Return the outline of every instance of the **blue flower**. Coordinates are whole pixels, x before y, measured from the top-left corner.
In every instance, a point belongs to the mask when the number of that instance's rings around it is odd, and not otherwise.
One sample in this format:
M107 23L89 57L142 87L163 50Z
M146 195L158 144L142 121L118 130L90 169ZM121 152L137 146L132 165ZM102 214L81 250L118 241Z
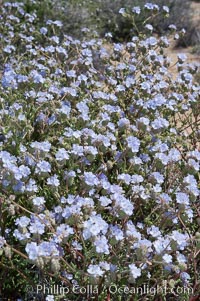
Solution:
M40 161L36 164L36 167L35 172L39 174L43 173L47 173L51 172L51 167L50 163L44 160Z
M150 174L149 179L151 180L155 180L158 184L162 184L164 181L164 176L158 172L154 172Z
M139 139L135 137L131 136L130 136L126 139L128 147L130 148L133 153L137 153L139 151L140 143Z
M39 221L41 220L36 219L38 220L34 220L36 221L30 223L29 228L30 233L37 234L43 234L45 231L45 226L44 224Z
M26 217L27 216L23 216L21 217L16 219L15 224L22 228L27 227L28 226L30 222L30 218Z
M69 155L67 151L63 148L60 148L55 155L57 161L64 161L69 159Z
M57 175L55 175L51 176L51 177L47 179L47 185L53 186L56 187L60 186L60 182Z
M185 193L179 192L177 193L176 194L176 199L177 203L182 204L189 205L189 198L187 194Z
M168 254L164 254L162 257L164 261L165 262L169 264L170 263L172 263L172 256Z
M151 3L147 3L143 6L147 9L150 10L155 10L153 9L158 10L159 10L159 6L156 4Z
M43 197L35 197L35 199L34 197L32 201L35 206L39 206L44 205L45 201L45 198Z
M109 229L110 233L110 236L114 238L118 241L120 241L124 239L124 236L123 231L119 228L120 227L116 225L112 226L114 225L110 225Z
M135 279L141 276L141 268L139 268L134 264L129 264L130 274L131 278Z
M138 14L139 15L141 11L141 8L138 6L136 6L132 8L132 12Z
M103 274L106 272L102 270L99 265L96 265L90 264L88 267L87 271L89 275L95 278L97 278L103 276Z
M45 27L41 27L40 29L40 33L44 35L46 35L48 31L49 30Z
M96 175L95 175L91 172L84 172L84 182L89 186L97 186L99 183L99 181Z
M108 229L108 225L102 218L99 214L97 215L93 215L86 221L85 221L83 225L84 225L83 235L84 239L88 239L93 236L96 236L100 234L106 234Z
M119 13L123 15L125 12L125 8L120 8Z
M76 71L74 70L70 70L66 72L67 77L72 78L76 78Z
M106 237L104 236L99 236L101 237L97 237L94 242L94 246L96 247L96 252L99 253L108 254L110 253L109 248L108 241Z
M5 238L1 236L0 237L0 249L3 247L6 242Z
M99 201L101 204L101 206L105 207L112 203L112 202L109 198L105 196L101 196L99 199Z

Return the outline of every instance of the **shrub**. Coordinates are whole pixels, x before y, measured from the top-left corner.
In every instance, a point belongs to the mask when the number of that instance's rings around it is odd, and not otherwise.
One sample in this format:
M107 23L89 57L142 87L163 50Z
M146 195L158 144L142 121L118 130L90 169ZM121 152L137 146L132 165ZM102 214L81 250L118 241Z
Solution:
M198 150L199 128L198 105L200 89L193 81L194 69L186 64L184 55L177 55L177 76L174 80L169 71L170 63L164 52L169 43L167 37L156 38L149 33L144 33L134 37L131 42L109 44L108 40L94 38L78 40L62 32L62 23L57 20L49 20L39 29L35 13L26 13L22 3L5 3L1 8L1 61L3 68L1 77L0 100L1 133L0 138L0 223L1 289L2 297L48 300L68 298L72 300L133 300L149 300L153 295L169 299L175 295L181 301L197 295L199 287L199 274L197 261L199 252L199 238L198 177L200 154ZM158 8L148 4L149 16ZM95 68L96 57L101 64L103 70Z
M137 33L133 25L133 18L124 18L119 16L118 13L119 9L122 7L126 8L126 10L131 11L133 7L136 7L149 2L144 0L141 1L137 0L121 1L123 0L113 1L103 0L105 1L98 1L99 5L100 27L100 32L103 34L110 31L113 33L114 40L118 40L122 41L131 39L133 35ZM167 31L170 24L175 24L180 31L183 28L191 28L190 9L190 5L189 1L174 0L170 0L167 4L170 10L170 14L168 18L163 18L163 14L155 14L154 18L151 21L155 31L159 34L162 34ZM134 19L134 23L136 24L139 31L143 29L144 22L146 19L147 13L144 9L141 14L135 14ZM166 5L166 1L162 0L157 0L153 2L161 7Z
M30 0L24 0L25 4L25 10L28 12L36 11L40 21L45 21L48 19L55 18L62 20L64 32L76 38L81 39L83 35L81 29L84 28L89 28L91 32L96 31L102 38L108 32L112 32L113 41L118 42L131 40L132 36L143 30L143 22L146 20L147 12L143 10L141 14L135 14L133 24L133 18L124 18L118 13L120 8L124 7L129 12L136 6L142 6L150 1L144 0L117 0L113 1L105 0L99 0L95 1L87 0L67 0L69 1L55 0L51 1L47 0L42 1ZM167 4L171 13L168 18L163 18L163 16L159 14L155 15L152 21L155 33L162 34L167 31L170 24L175 24L178 30L185 28L187 32L184 38L179 40L178 46L185 46L194 45L199 42L199 30L195 28L192 19L190 5L190 1L174 0L169 0ZM166 0L156 0L153 2L161 7L166 5ZM136 24L138 32L135 27L134 24Z
M195 54L200 55L200 44L196 45L192 48L192 53Z
M200 83L200 70L198 70L198 71L195 75L195 79L199 85Z

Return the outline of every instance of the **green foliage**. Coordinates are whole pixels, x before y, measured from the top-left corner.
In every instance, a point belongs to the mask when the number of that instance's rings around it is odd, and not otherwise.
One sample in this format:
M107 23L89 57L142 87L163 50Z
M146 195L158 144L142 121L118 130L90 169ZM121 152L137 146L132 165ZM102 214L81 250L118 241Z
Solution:
M38 275L39 275L36 271L32 269L33 265L29 264L27 264L27 260L23 259L21 256L16 254L11 251L12 253L12 261L10 258L6 258L2 257L0 265L0 280L1 278L0 287L0 292L3 292L3 295L9 297L9 296L15 299L16 299L25 294L28 286L34 286L34 282L38 284ZM0 296L1 298L1 293Z

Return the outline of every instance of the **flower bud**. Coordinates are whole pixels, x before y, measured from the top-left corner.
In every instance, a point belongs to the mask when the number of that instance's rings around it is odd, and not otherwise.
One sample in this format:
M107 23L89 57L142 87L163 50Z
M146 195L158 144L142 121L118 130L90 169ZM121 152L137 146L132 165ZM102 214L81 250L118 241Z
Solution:
M5 256L9 259L11 259L11 257L12 255L10 246L6 246L4 249Z
M15 214L15 206L13 204L10 204L9 208L8 206L8 213L12 216L16 215Z
M38 257L35 261L36 266L40 269L44 269L44 265L45 267L44 263L44 259L42 257Z
M58 258L54 258L52 259L51 260L51 271L55 273L58 273L60 269L60 265L59 260Z

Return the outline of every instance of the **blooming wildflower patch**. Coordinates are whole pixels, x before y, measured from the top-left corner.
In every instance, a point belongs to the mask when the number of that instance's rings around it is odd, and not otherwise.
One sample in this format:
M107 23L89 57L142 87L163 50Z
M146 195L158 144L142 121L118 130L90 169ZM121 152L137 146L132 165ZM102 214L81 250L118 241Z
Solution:
M167 37L156 38L152 35L153 27L147 22L148 32L132 38L131 42L120 44L111 44L109 50L105 50L106 40L97 38L80 41L60 33L63 24L58 20L49 20L38 30L36 24L36 14L26 14L21 3L5 3L1 9L0 25L5 24L1 39L1 49L0 58L3 68L0 91L0 130L2 134L0 141L0 200L1 220L0 253L3 270L7 264L13 269L12 259L23 275L37 280L37 274L42 273L47 279L83 286L91 281L99 286L99 300L104 300L107 293L101 289L116 281L117 285L139 283L161 284L162 279L173 280L180 276L181 285L190 282L196 288L198 280L196 258L199 254L199 193L198 178L200 155L196 134L199 130L199 121L196 113L200 92L200 87L193 83L191 68L185 64L186 57L178 55L178 75L174 80L167 68L171 65L163 52L169 43ZM133 7L132 14L139 14L142 9L154 14L159 12L159 6L147 2L144 8ZM126 10L122 7L119 14L126 15ZM46 300L53 300L53 296L46 294ZM192 127L192 133L187 135L188 126ZM9 261L7 247L12 249ZM18 47L16 43L20 39L22 44ZM163 10L168 13L168 8L164 5ZM188 110L193 118L187 118ZM100 69L96 63L98 57Z

